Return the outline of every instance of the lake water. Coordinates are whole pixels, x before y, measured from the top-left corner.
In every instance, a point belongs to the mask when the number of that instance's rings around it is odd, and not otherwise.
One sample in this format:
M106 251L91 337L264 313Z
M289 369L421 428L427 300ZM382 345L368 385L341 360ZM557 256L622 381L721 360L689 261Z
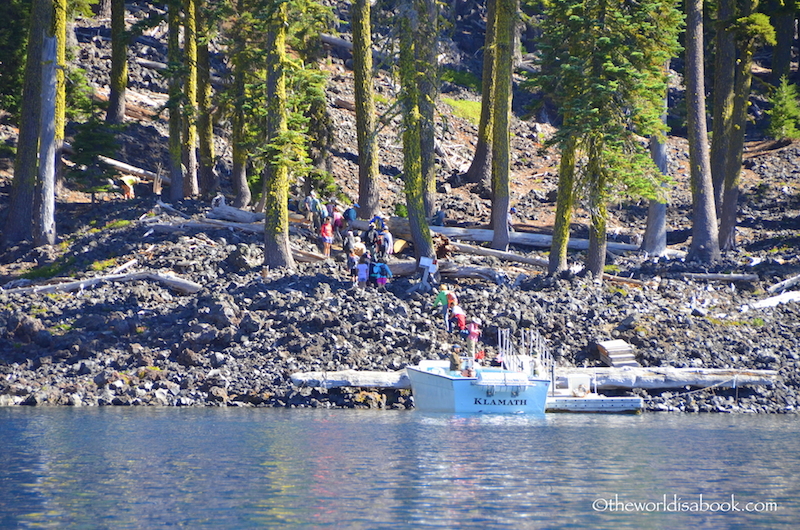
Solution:
M230 529L263 528L514 528L796 528L800 523L800 418L793 416L684 414L500 416L426 415L416 411L202 408L19 408L0 408L0 528L119 529L189 528Z

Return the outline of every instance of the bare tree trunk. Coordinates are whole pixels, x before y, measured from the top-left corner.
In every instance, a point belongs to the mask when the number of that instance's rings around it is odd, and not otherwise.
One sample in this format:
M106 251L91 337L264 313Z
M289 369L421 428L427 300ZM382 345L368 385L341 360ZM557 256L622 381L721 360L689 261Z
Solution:
M41 98L39 142L39 153L37 214L35 220L33 240L35 245L39 246L55 244L56 237L55 216L55 131L57 39L49 36L44 38L43 54L41 68L42 83Z
M667 206L666 201L652 199L649 203L646 227L642 242L641 249L651 256L663 256L666 251L666 228ZM668 171L668 154L666 141L661 141L655 136L650 136L650 150L652 159L662 174L666 175ZM661 120L666 124L666 112L668 108L668 103L665 95L664 102L664 113Z
M720 255L710 162L706 121L703 54L703 29L702 10L703 0L687 0L686 43L686 69L687 87L686 91L688 118L688 132L693 204L692 240L688 258L703 262L711 262L719 259Z
M487 24L483 52L482 85L482 101L476 149L470 167L465 175L465 180L472 183L484 182L488 188L491 180L491 170L492 166L491 151L492 126L494 113L494 87L493 89L495 53L496 0L487 0Z
M17 151L14 168L14 175L3 237L6 245L32 239L34 228L35 195L37 180L39 134L41 115L41 69L43 40L52 17L53 0L34 0L31 13L31 22L28 39L28 46L23 86L23 93Z

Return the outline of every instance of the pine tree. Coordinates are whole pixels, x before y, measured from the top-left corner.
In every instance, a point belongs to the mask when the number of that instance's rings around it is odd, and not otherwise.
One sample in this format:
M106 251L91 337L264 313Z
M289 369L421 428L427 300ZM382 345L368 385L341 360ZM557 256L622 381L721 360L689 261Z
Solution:
M770 123L767 131L770 136L777 140L786 139L795 139L800 138L800 105L798 102L798 91L796 85L789 83L784 75L770 100L773 109L766 111L770 118Z
M663 65L678 49L677 40L680 18L672 3L660 0L649 0L633 4L610 2L606 0L569 0L547 4L543 26L542 54L539 59L542 70L535 80L559 106L563 117L563 124L553 141L562 147L562 155L576 163L574 169L566 168L562 159L558 201L572 202L580 191L591 217L589 254L586 268L599 279L604 267L607 204L613 194L654 197L661 191L662 177L636 135L662 134L661 109L666 86ZM556 237L551 250L550 271L555 272L565 267L563 239L568 230L570 204L557 204Z

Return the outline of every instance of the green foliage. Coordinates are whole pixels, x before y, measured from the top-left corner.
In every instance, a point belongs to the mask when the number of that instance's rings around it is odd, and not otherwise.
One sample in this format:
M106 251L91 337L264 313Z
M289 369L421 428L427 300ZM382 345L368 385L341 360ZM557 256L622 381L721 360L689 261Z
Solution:
M455 115L465 119L474 125L478 125L480 120L481 102L479 101L456 100L451 98L444 98L443 96L442 101L447 104L452 108Z
M97 108L96 104L92 98L93 90L88 81L85 70L73 66L68 64L65 69L65 75L66 117L72 120L85 120L91 117Z
M800 138L800 106L798 103L798 93L797 88L794 84L790 84L785 76L783 76L770 101L772 105L772 109L766 111L770 118L770 123L766 132L774 139L781 139L785 138L794 139Z
M41 279L50 278L61 275L73 265L75 261L74 257L58 259L52 263L43 265L30 270L21 275L22 278L29 279Z
M528 85L541 90L557 104L563 117L563 125L550 143L564 145L570 137L576 139L579 153L578 184L596 205L603 204L606 197L622 192L635 196L653 197L660 191L662 179L638 135L662 135L664 128L661 119L666 83L664 64L679 51L677 36L683 20L674 3L661 0L647 0L636 3L609 4L603 1L566 0L547 4L541 28L543 33L538 60L540 72L532 76Z
M468 88L478 93L481 93L481 82L478 76L468 71L458 70L450 68L442 68L440 75L440 79L445 82L447 82Z
M100 272L116 266L117 264L117 258L111 258L104 260L99 260L94 262L90 265L90 269L97 272Z
M408 210L406 204L402 203L396 203L394 209L394 215L398 217L407 218L408 216Z
M30 15L30 1L22 0L3 0L0 4L0 18L3 22L0 26L0 73L0 108L11 113L14 123L18 119L21 103L29 19Z
M72 160L77 164L70 172L71 176L80 183L87 186L95 186L103 183L101 180L111 178L115 172L97 160L99 155L111 157L115 154L118 145L114 133L119 130L121 126L108 125L97 117L93 117L87 121L76 126L77 131L74 137L72 144L75 154Z

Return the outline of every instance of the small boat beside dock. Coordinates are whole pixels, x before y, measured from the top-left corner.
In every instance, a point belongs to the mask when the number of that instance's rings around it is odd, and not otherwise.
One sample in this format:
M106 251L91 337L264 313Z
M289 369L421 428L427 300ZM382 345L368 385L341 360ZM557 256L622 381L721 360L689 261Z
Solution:
M414 366L406 367L412 390L415 408L423 412L544 414L550 380L532 377L524 372L509 370L503 367L490 367L476 365L462 369L453 370L449 360L425 360Z

